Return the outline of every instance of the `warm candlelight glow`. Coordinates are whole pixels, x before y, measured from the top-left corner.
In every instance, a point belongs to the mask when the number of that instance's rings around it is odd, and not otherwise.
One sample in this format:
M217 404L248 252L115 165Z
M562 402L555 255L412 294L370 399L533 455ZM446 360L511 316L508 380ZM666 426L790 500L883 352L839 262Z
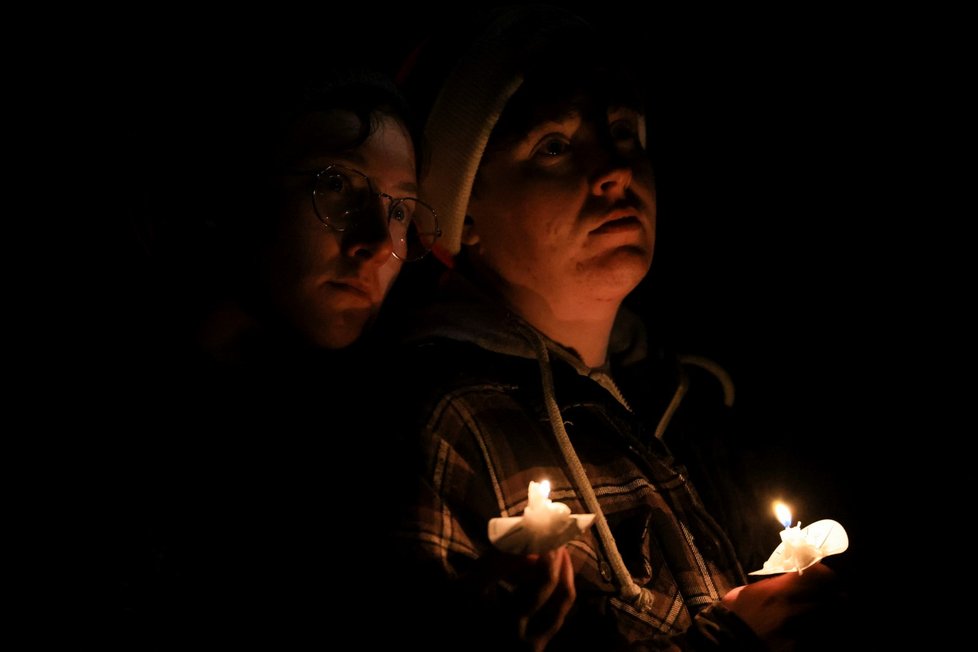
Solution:
M522 516L512 517L508 516L492 518L489 522L489 540L499 549L510 554L538 554L556 549L584 533L592 525L595 514L571 514L571 508L566 504L552 501L549 497L551 490L551 484L547 479L539 482L529 481L527 503Z
M543 480L539 483L531 483L531 488L534 484L537 486L533 487L536 491L538 497L542 499L547 499L551 490L551 486L548 480Z
M790 508L781 501L774 501L772 510L785 528L779 532L781 542L761 569L748 574L763 575L787 572L796 572L800 575L803 571L827 556L844 552L848 547L848 536L841 524L831 519L818 520L802 530L800 521L792 527L792 514Z
M774 512L779 521L783 524L785 529L789 528L791 526L792 518L791 512L787 505L780 501L776 501L774 504Z
M528 491L528 503L524 511L527 527L550 527L560 523L567 523L571 509L562 503L555 503L549 499L551 485L549 481L544 480L538 483L530 481Z

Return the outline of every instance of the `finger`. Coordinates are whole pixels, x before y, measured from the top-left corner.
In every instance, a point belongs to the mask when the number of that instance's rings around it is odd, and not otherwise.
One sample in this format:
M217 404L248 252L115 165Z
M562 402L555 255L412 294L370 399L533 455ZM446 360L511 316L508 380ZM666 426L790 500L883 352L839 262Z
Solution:
M843 588L842 583L834 571L822 564L818 563L799 573L787 573L781 577L783 590L787 599L793 602L806 602L822 600L840 593Z
M562 548L549 551L540 557L536 564L537 580L536 586L531 586L529 609L526 613L531 616L543 606L550 598L560 581L561 567L563 556L567 552Z
M558 628L562 625L563 621L576 599L575 571L569 550L565 548L562 551L558 580L558 584L550 601L558 600L558 607L556 615L558 619L557 626Z
M566 548L562 548L555 557L555 564L557 572L556 584L547 601L532 615L528 618L524 632L526 639L535 645L545 646L550 640L561 628L576 599L576 591L574 577L574 569L570 554Z
M541 554L520 576L516 584L514 595L516 599L518 635L521 640L527 641L531 639L530 630L530 624L534 616L549 599L558 583L560 570L560 560L558 551L552 551Z
M742 585L734 588L727 592L722 598L722 602L726 605L731 605L736 601L739 594L745 587L747 585Z

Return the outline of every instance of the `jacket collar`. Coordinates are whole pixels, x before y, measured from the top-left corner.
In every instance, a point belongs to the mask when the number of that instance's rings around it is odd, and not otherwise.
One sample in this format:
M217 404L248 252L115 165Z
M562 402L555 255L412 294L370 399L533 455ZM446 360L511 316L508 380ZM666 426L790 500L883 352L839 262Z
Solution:
M470 343L496 353L532 359L537 358L533 346L522 331L534 328L513 311L496 295L456 270L447 270L442 278L434 301L418 312L416 321L405 336L405 341L412 342L436 338L443 338ZM628 365L641 361L647 356L646 332L641 320L624 306L619 309L609 343L609 358L613 366ZM564 360L580 373L587 375L601 370L588 368L574 351L540 333L553 355Z

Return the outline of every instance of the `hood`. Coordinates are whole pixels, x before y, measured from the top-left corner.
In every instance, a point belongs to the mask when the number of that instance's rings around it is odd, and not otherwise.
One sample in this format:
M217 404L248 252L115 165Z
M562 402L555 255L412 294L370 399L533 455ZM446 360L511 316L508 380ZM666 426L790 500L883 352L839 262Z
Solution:
M441 280L436 297L430 304L418 312L411 328L404 337L408 343L437 338L442 338L471 343L491 352L537 360L534 344L526 337L525 330L533 328L523 319L508 309L500 298L455 270L448 270ZM639 362L647 356L646 331L640 319L632 312L623 307L619 310L609 343L609 359L613 367L626 366ZM550 352L567 362L581 373L588 375L591 371L574 351L541 334Z

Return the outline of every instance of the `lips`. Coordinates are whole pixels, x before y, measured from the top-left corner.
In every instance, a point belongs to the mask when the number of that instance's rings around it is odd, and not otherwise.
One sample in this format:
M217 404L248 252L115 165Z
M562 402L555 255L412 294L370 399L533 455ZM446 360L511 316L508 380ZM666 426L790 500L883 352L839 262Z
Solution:
M327 284L335 289L357 295L369 301L372 301L373 293L368 284L355 279L334 279Z
M622 233L642 229L642 222L634 215L627 215L607 220L598 227L592 230L591 233L597 235Z

